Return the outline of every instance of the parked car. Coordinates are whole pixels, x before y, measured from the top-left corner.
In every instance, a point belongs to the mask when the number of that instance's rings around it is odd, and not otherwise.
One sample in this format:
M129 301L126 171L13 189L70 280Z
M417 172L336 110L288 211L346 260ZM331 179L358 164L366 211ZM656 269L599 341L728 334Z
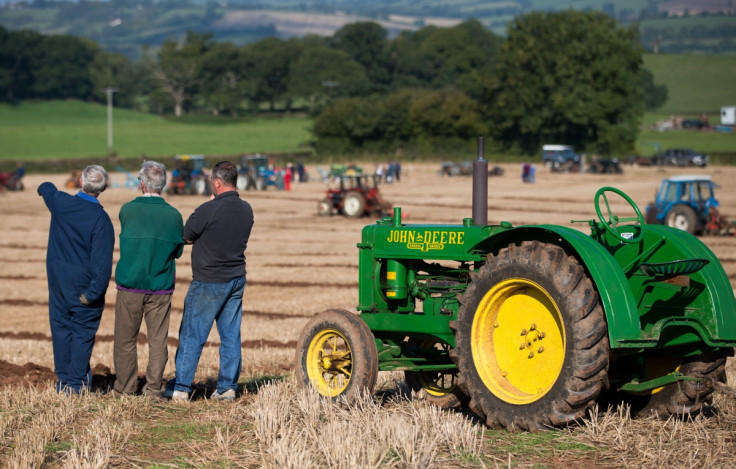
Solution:
M705 124L699 119L694 119L690 118L692 119L684 119L682 122L682 127L686 129L696 129L700 130L704 128Z
M546 166L550 167L553 172L580 172L580 167L581 159L580 155L576 154L573 148L567 145L557 145L550 144L542 146L542 161Z
M468 176L472 174L472 161L464 161L462 162L448 162L442 163L441 167L438 173L441 176Z
M461 162L448 162L442 163L441 167L438 173L441 176L468 176L472 175L473 169L473 165L472 161L463 161ZM488 176L503 176L505 171L499 166L495 166L488 169Z
M704 167L708 164L709 160L708 156L694 151L693 149L687 148L675 148L671 149L667 149L664 153L653 158L653 162L656 164L670 166L678 166L682 167L687 166L697 166Z

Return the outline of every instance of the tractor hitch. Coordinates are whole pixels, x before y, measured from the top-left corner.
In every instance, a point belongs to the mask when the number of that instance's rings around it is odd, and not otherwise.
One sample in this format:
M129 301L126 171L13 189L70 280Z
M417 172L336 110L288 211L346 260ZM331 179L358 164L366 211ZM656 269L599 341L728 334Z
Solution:
M662 387L671 384L685 381L704 382L706 378L699 377L687 376L679 372L675 372L664 376L641 382L635 381L637 380L625 384L619 387L619 391L634 393L639 393L648 391Z

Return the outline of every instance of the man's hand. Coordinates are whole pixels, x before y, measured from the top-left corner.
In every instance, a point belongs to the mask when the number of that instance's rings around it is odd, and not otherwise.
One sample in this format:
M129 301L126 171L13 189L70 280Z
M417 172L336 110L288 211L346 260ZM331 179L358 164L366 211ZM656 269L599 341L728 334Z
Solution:
M90 302L87 299L84 293L82 293L79 298L80 302L84 305L89 305Z

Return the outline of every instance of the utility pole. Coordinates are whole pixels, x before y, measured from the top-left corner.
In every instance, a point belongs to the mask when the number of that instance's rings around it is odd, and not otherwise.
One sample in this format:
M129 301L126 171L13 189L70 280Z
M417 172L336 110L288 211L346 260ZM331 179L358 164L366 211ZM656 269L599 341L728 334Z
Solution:
M113 155L113 128L112 107L112 103L113 93L118 91L118 89L109 87L103 89L107 96L107 138L108 156Z

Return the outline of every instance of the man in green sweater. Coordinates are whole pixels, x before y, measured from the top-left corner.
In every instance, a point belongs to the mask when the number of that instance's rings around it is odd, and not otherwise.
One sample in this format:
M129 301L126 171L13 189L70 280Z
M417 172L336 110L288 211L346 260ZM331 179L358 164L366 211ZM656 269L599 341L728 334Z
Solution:
M160 196L166 182L167 175L165 166L158 162L145 161L138 176L142 195L122 206L119 215L121 225L120 242L120 257L115 270L117 289L114 340L114 364L117 377L113 387L116 392L133 395L137 390L138 367L137 341L142 321L145 318L148 337L149 357L146 373L146 383L142 391L145 396L162 397L162 377L168 358L167 344L171 298L175 285L175 260L181 256L183 249L183 223L181 214Z

